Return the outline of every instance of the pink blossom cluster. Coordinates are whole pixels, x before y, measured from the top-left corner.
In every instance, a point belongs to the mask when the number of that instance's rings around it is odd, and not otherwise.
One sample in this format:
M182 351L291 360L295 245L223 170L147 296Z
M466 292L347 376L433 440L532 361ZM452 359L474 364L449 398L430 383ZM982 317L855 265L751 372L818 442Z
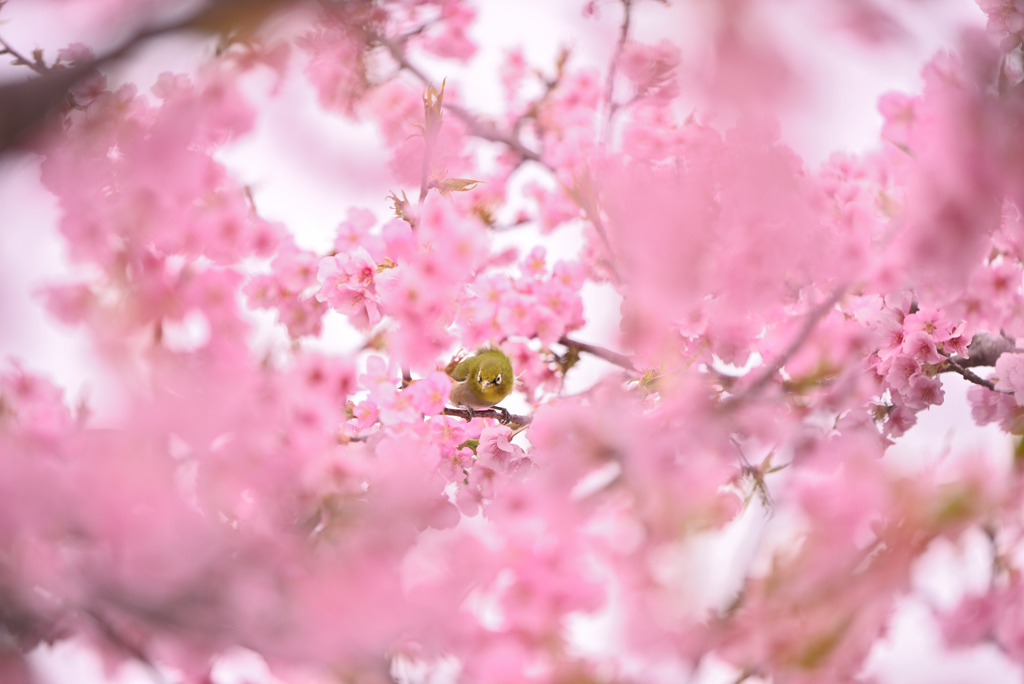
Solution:
M460 313L464 337L471 346L480 345L491 339L512 337L535 338L545 347L550 347L564 335L583 326L583 305L580 293L585 277L582 265L578 262L558 261L548 273L546 261L546 250L538 245L519 264L521 275L517 278L497 274L473 282L474 294L466 298Z
M318 99L322 107L338 110L348 115L353 115L357 104L363 99L369 88L364 60L367 38L361 31L354 29L360 19L365 21L370 19L370 8L360 3L351 3L353 22L348 22L324 12L318 14L314 28L305 34L298 42L299 47L310 56L306 64L306 74L317 90ZM356 17L365 13L366 17Z
M1024 4L1016 0L979 0L978 4L987 16L987 27L989 31L1002 39L1001 45L1004 49L1011 50L1020 45L1021 33L1024 29Z
M966 358L970 335L965 333L965 322L951 324L943 311L931 308L918 308L906 297L893 296L884 301L876 301L869 311L862 309L859 313L878 337L880 346L868 359L867 364L878 375L880 390L889 392L892 401L888 432L896 437L916 421L915 414L928 406L943 403L943 388L936 374L945 358L955 354Z
M80 81L31 140L75 275L42 289L49 311L93 341L119 402L96 417L86 401L72 408L56 380L14 362L0 376L0 632L0 680L32 684L26 653L39 644L76 638L108 659L173 669L184 683L220 684L215 659L240 647L261 655L281 682L391 682L407 667L429 681L547 684L661 681L714 660L742 678L796 684L864 681L867 656L886 637L923 557L935 546L982 533L992 541L992 586L935 615L953 648L991 642L1021 663L1020 459L932 459L911 474L893 466L890 449L956 383L968 382L973 419L1019 438L1024 429L1024 229L1024 136L1014 4L982 4L1002 42L978 31L925 66L923 93L885 95L877 150L835 155L814 169L787 145L775 106L799 76L751 0L715 5L706 60L683 60L681 46L637 39L634 13L658 13L658 5L622 1L621 39L596 63L563 50L550 64L530 64L523 49L510 51L495 78L505 92L500 114L480 115L459 95L471 90L436 65L476 59L473 19L486 8L457 0L354 1L283 5L273 21L224 31L195 75L163 74L147 94L128 84L112 90L99 70ZM260 217L260 186L247 187L218 152L255 131L268 101L289 96L281 81L307 78L324 113L373 122L393 187L346 210L325 253L299 247L297 224ZM508 354L516 379L508 411L450 406L453 361L487 346ZM702 542L760 516L766 532L751 557L711 571L735 580L722 601L701 595ZM868 41L898 35L880 6L860 1L843 5ZM617 336L590 340L595 291L605 289L621 301ZM270 325L285 328L289 342L268 351L253 340ZM579 636L598 623L614 645L597 652ZM579 381L583 357L606 366L600 376ZM546 246L578 233L583 239L567 254ZM605 3L588 4L588 22L608 21ZM84 47L61 52L61 65L86 59ZM342 348L325 318L358 343Z
M673 73L679 62L679 48L666 40L655 46L632 43L625 47L620 59L620 67L624 76L632 82L637 90L636 97L642 97L650 95L663 100L670 100L678 95L678 87L672 80Z
M965 596L955 609L940 615L944 635L952 647L969 645L985 640L991 640L1018 662L1024 660L1023 640L1024 632L1019 613L1012 608L1019 604L1021 588L1019 578L1014 578L1008 586L995 587L983 594Z
M316 277L320 258L315 253L300 249L293 244L281 244L271 264L271 273L254 276L243 289L252 308L276 309L280 320L286 327L290 336L294 339L309 335L318 336L322 330L321 317L327 310L326 305L317 299L313 290L318 284Z

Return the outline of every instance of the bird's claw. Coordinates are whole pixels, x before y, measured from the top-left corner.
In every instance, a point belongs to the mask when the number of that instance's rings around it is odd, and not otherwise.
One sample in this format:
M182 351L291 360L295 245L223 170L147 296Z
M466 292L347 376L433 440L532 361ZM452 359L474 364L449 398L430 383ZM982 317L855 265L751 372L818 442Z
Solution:
M507 409L495 406L490 409L500 414L496 419L503 425L509 425L512 421L512 416ZM468 413L467 418L466 416L467 423L473 420L478 414L477 410L467 405L463 405L459 407ZM484 410L479 412L483 414Z

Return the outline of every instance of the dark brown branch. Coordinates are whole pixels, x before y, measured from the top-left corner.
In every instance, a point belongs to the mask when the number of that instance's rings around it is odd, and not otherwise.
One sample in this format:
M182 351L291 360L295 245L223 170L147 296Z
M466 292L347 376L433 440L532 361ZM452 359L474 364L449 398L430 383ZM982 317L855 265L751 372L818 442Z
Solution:
M758 377L741 393L733 397L730 403L741 402L756 397L805 343L822 318L830 312L845 293L847 288L846 283L836 287L830 296L809 312L799 333L786 349L781 353L777 359L764 369Z
M567 347L591 354L620 367L636 373L640 372L633 364L627 356L604 348L599 346L581 342L572 339L566 336L559 338L559 343Z
M67 101L67 96L72 86L96 66L96 62L90 64L69 68L51 69L42 76L23 81L0 86L0 154L7 151L24 140L35 131L55 112L61 109Z
M30 60L23 55L3 39L0 37L0 44L3 48L0 54L11 54L16 60L15 64L28 66L32 70L41 75L45 75L49 71L44 64L40 63L39 59Z
M997 360L1004 353L1012 353L1015 349L1015 340L1002 336L997 337L987 333L977 333L968 347L968 358L951 355L941 350L939 351L947 358L937 365L937 373L954 372L960 375L969 382L996 392L1012 394L1010 391L997 389L992 381L981 377L971 371L968 367L995 366Z
M506 425L511 424L521 426L532 424L533 416L527 415L518 415L509 413L503 409L493 408L473 410L471 415L470 409L460 408L444 407L444 415L450 416L460 417L468 421L475 417L482 418L493 418Z
M939 364L939 372L947 372L951 371L960 375L970 382L981 386L995 392L1012 394L1012 392L997 389L994 384L988 379L982 378L963 366L951 356Z
M967 358L956 356L951 357L963 368L980 367L992 367L1003 353L1015 352L1016 344L1015 340L1002 335L998 336L983 332L974 335L972 341L967 350L968 354Z

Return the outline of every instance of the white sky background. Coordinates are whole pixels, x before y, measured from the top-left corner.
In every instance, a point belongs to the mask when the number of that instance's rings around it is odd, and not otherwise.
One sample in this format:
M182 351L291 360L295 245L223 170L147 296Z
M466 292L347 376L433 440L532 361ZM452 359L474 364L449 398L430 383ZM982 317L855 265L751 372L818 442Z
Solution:
M763 0L764 22L788 35L787 56L810 79L782 119L783 137L813 167L834 151L860 152L878 144L881 119L875 104L879 95L889 90L920 91L920 66L942 46L954 46L961 25L983 26L984 17L972 0L934 0L900 4L912 36L901 43L869 49L826 30L819 3L796 0ZM262 105L257 132L220 155L241 180L252 185L261 215L286 222L302 246L326 250L349 205L368 207L381 219L388 215L385 194L399 188L390 183L375 131L370 125L355 126L318 110L313 93L301 78L291 78L278 98ZM9 155L0 160L0 357L18 357L30 371L43 372L69 388L72 401L85 392L101 406L116 399L105 394L102 372L82 336L47 319L34 293L41 284L66 280L71 272L56 227L56 202L38 183L38 161L31 155ZM481 50L469 70L442 60L422 60L423 67L438 83L446 76L472 110L496 115L503 101L497 71L507 49L522 44L529 63L551 73L557 52L564 44L573 48L572 64L604 65L616 37L622 9L612 0L600 5L598 19L581 18L582 0L478 0L479 15L472 36ZM891 638L874 653L870 667L878 672L881 684L956 684L960 682L1024 682L1023 672L990 650L946 655L922 604L908 602L898 613ZM996 431L974 428L964 396L965 383L956 378L946 381L947 402L926 412L892 458L897 467L912 469L920 452L980 452L1004 458L1005 444ZM42 46L51 60L60 46L104 33L85 24L88 14L74 12L88 1L52 4L44 0L10 0L0 13L0 35L25 53ZM669 38L684 48L684 64L698 63L707 33L698 19L714 0L677 0L671 9L654 2L639 3L631 35L647 43ZM111 73L112 80L135 80L145 90L162 71L188 71L212 53L210 43L193 35L161 37ZM694 577L718 578L700 589L710 602L735 589L721 570L735 565L760 532L764 520L755 509L718 537L700 540L705 567L689 568ZM34 660L43 684L131 683L152 681L138 668L127 668L114 679L105 680L95 656L71 644L38 652ZM977 586L985 580L969 538L962 549L939 549L932 553L919 582L927 596L949 604L964 586ZM618 305L606 290L588 284L584 294L589 326L575 335L579 339L615 347ZM569 227L543 240L552 258L576 253L580 232ZM599 360L585 359L573 381L586 384L607 368ZM538 232L525 229L498 237L499 243L535 244ZM351 343L337 319L327 327L333 347L347 349ZM702 682L730 682L736 675L711 665ZM0 65L0 78L18 78L28 70ZM218 684L239 682L237 669L223 671Z

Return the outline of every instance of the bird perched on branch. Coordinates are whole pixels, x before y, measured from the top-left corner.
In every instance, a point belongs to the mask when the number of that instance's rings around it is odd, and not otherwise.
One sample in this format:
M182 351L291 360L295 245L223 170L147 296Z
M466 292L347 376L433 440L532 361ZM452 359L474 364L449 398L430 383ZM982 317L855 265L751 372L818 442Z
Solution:
M445 371L454 379L449 397L452 404L472 410L492 407L510 394L513 388L515 380L511 361L505 353L495 348L483 348L472 355L459 360L457 356Z

